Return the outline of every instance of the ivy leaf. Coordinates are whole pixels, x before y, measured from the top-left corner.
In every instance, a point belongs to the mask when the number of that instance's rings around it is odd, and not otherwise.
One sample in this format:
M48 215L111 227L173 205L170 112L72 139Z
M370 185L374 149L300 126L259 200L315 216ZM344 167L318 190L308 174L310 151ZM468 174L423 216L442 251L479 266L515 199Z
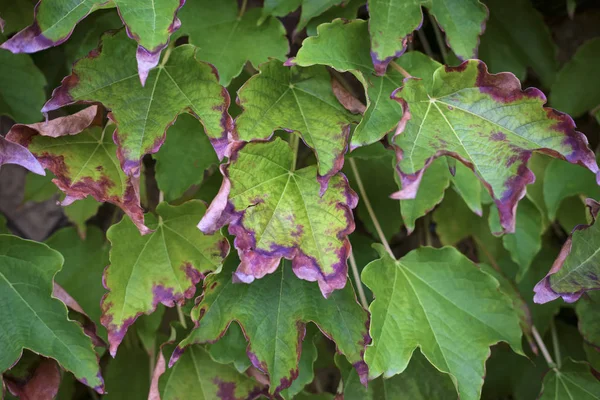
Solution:
M77 201L64 208L65 215L76 227L80 237L85 238L87 231L86 221L96 215L102 203L97 202L93 197L87 197L79 201Z
M4 19L3 23L0 21L0 32L3 31L3 33L8 35L21 29L29 23L34 10L34 5L28 1L23 2L3 1L0 4L0 13L1 17L0 20Z
M19 165L39 175L45 175L44 169L35 157L30 152L27 148L16 143L6 140L4 137L0 136L0 166L6 164L14 164Z
M217 75L212 66L197 60L195 47L188 45L179 46L166 54L161 65L150 73L148 85L141 87L138 82L135 61L131 55L133 43L126 38L125 32L104 34L99 51L92 51L88 57L80 60L74 65L72 74L64 79L61 86L54 90L52 98L47 102L42 111L48 112L70 104L84 102L100 102L112 110L111 118L118 126L113 138L118 146L118 155L122 168L128 176L139 176L140 160L145 154L156 153L164 141L167 129L182 112L189 112L203 122L204 128L220 158L224 156L233 122L227 111L229 104L229 96L225 88L219 85Z
M579 300L576 305L576 310L578 318L578 328L583 338L586 343L593 346L596 350L600 349L600 309L599 305L600 301L600 292L590 292L587 296Z
M170 365L174 364L186 348L195 344L213 342L223 335L233 320L237 321L241 326L249 343L247 352L254 366L269 375L271 393L276 393L290 386L298 376L298 362L301 357L301 346L305 333L305 324L312 320L325 335L336 342L338 351L345 355L358 371L362 382L366 383L367 368L362 357L366 344L371 340L365 328L368 324L368 315L357 302L353 287L349 284L332 294L329 299L324 299L314 284L295 278L287 261L275 272L249 285L232 283L233 268L226 265L220 274L212 274L206 279L202 301L193 309L192 318L196 323L196 328L178 346L171 358ZM259 309L261 317L256 316Z
M250 367L251 363L246 352L246 341L244 337L244 334L238 324L231 324L226 334L215 343L207 346L207 350L208 350L212 359L221 364L233 364L238 372L243 373Z
M163 202L157 207L158 219L149 213L146 217L148 224L155 230L149 235L140 235L135 226L128 220L124 219L109 229L107 236L112 245L110 256L111 265L107 267L104 276L104 284L108 291L102 300L102 324L107 328L111 355L114 356L128 328L140 315L152 313L160 302L169 307L183 303L194 296L196 289L195 285L202 280L207 272L219 270L223 260L229 252L229 245L226 239L220 234L209 236L203 234L196 229L195 224L204 215L205 207L201 201L190 201L176 208Z
M589 364L582 362L577 362L571 359L567 359L559 370L553 369L549 371L544 378L542 390L539 400L591 400L600 399L600 383L596 377L591 373Z
M165 142L158 153L154 157L157 162L155 168L158 187L164 193L166 201L172 201L181 197L190 186L201 184L204 178L205 172L211 166L218 163L218 159L215 154L200 122L188 114L182 114L174 125L168 129Z
M600 104L600 83L595 79L586 79L597 71L600 65L600 58L598 55L600 51L600 38L595 38L584 43L570 60L560 71L557 76L554 84L551 89L550 101L553 107L577 117L594 108Z
M402 116L402 107L390 98L391 93L403 84L404 77L396 70L392 70L382 77L374 76L375 70L371 62L368 26L366 21L358 20L349 22L339 19L327 24L320 25L318 29L318 36L305 39L296 57L287 62L301 66L322 65L327 65L341 72L352 72L365 88L367 103L367 108L360 122L352 135L351 145L352 149L376 142L396 127ZM413 75L429 80L433 73L441 64L418 52L410 52L398 60L399 65L407 68Z
M347 236L354 231L355 226L351 209L356 207L358 199L343 175L335 175L331 178L329 190L321 197L316 179L316 167L312 166L296 171L289 167L293 161L293 154L287 143L277 137L274 141L266 143L251 143L234 150L230 163L220 166L224 179L219 193L215 198L198 226L204 233L211 234L229 223L229 232L236 236L235 243L241 262L234 276L236 281L249 283L275 271L283 257L292 261L292 268L298 277L312 282L317 281L325 298L335 290L345 287L347 276L347 260L351 247Z
M455 164L455 171L450 177L453 189L460 195L467 205L476 215L481 216L483 212L482 207L482 186L480 182L471 170L462 163ZM454 159L446 157L447 163Z
M209 0L197 0L188 3L181 13L182 28L177 35L189 35L190 43L200 48L198 58L213 64L219 72L221 85L228 86L233 78L237 77L241 72L247 60L255 67L271 58L285 61L289 48L285 28L277 18L269 18L259 26L258 22L261 17L261 8L250 8L242 16L238 18L238 4L236 0L223 0L216 2ZM198 20L198 15L202 15L202 21Z
M518 318L509 298L498 290L498 282L480 270L454 248L435 249L426 247L413 251L399 260L393 260L380 246L376 246L381 258L369 264L362 272L362 280L373 292L376 299L370 306L371 316L370 332L374 343L366 349L365 360L369 366L369 377L374 378L383 374L385 379L404 371L416 347L420 347L421 351L438 370L451 374L461 400L479 399L485 371L485 361L490 353L489 346L501 341L509 343L514 350L521 354L521 335Z
M525 186L536 178L526 165L534 150L585 166L596 174L600 183L600 174L593 152L589 149L586 137L575 129L574 121L568 116L543 106L546 97L536 88L521 89L519 81L512 74L506 73L491 75L482 61L470 60L457 67L442 67L435 72L433 83L429 88L421 80L407 79L403 87L396 91L393 96L403 106L405 113L393 138L398 158L398 169L403 189L392 196L397 199L414 198L425 169L439 156L448 155L457 159L472 169L488 189L499 210L501 224L505 232L514 232L517 201L525 195Z
M14 125L7 135L7 139L27 147L45 168L49 169L56 177L53 181L66 196L61 204L65 206L90 195L100 202L109 202L118 206L132 219L141 232L145 233L149 231L143 220L143 211L139 203L139 181L133 177L126 177L120 167L116 154L117 147L110 136L111 123L104 128L100 127L101 121L97 106L91 106L73 115L31 125Z
M334 6L345 2L348 0L320 0L316 1L312 0L265 0L263 7L261 23L270 15L279 17L283 17L299 8L301 5L301 14L298 24L295 29L295 32L300 32L308 23L312 19L318 16Z
M378 75L383 75L390 61L403 54L406 49L409 35L414 31L420 29L423 23L423 14L422 7L426 7L442 30L446 32L446 42L460 59L476 58L479 41L479 37L483 32L488 15L488 10L479 0L469 0L461 3L460 7L447 0L409 0L368 0L369 18L369 29L371 33L371 52L373 63Z
M323 337L317 328L314 324L311 324L306 327L306 333L304 337L304 341L301 354L298 363L298 375L292 383L290 387L285 389L281 392L281 396L285 399L295 399L298 394L315 379L314 364L318 357L316 342Z
M0 316L3 321L14 321L10 324L4 324L0 353L0 372L4 372L17 362L26 348L44 356L55 359L66 369L72 372L78 380L102 394L104 388L97 357L90 338L85 335L80 325L68 319L66 306L59 300L52 297L54 275L61 269L63 258L59 253L42 244L7 235L0 235L0 301L4 306Z
M127 34L139 44L136 54L140 80L143 86L151 69L157 66L162 50L168 45L170 35L180 27L181 23L176 15L186 0L160 0L141 3L136 0L83 0L77 3L67 2L60 0L40 0L35 9L35 15L33 24L14 35L11 39L0 46L14 53L34 53L65 42L71 35L77 23L98 9L117 6L121 19L127 26Z
M148 355L135 339L129 341L129 345L124 347L117 358L110 359L105 369L105 376L107 393L104 397L108 400L118 400L126 398L129 400L147 400L150 386L150 378L146 368L141 368L149 363L149 359Z
M328 180L342 168L351 125L356 118L340 104L333 93L329 74L324 67L299 68L295 67L289 68L274 60L260 66L260 73L249 79L238 92L238 103L245 109L236 120L236 129L240 139L244 141L269 139L275 130L282 129L298 133L309 148L314 150L318 160L319 179L323 193L326 189Z
M341 18L350 21L355 19L360 8L366 4L366 0L347 0L336 6L331 7L325 12L317 16L310 20L306 27L307 33L310 36L316 36L318 27L322 24L331 22L337 18Z
M522 0L486 0L485 4L489 9L489 19L486 24L485 33L481 38L479 53L480 58L485 61L491 71L495 73L506 71L512 72L522 81L525 77L527 68L531 67L542 82L544 87L549 88L554 81L558 67L558 63L556 57L557 49L552 39L552 35L541 14L534 7L530 1ZM535 42L535 46L527 45Z
M563 246L550 271L534 288L535 294L534 299L536 303L542 304L562 297L564 301L571 303L579 299L586 291L600 289L599 275L600 277L600 252L600 224L593 223L589 225L580 225L575 228ZM600 209L600 203L588 198L587 203L594 221Z

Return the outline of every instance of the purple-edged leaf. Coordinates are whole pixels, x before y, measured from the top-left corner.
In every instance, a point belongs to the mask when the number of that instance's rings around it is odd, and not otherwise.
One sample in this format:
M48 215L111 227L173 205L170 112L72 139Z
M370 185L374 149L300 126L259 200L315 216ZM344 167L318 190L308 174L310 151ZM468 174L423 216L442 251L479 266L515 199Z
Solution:
M114 356L128 328L140 315L152 313L160 302L170 308L193 297L196 291L196 286L209 271L218 271L223 260L229 252L229 244L221 234L206 236L195 227L197 221L204 215L205 207L201 201L191 201L177 207L162 203L157 207L158 219L150 214L146 215L146 222L155 232L142 236L131 222L125 219L110 228L107 236L112 245L110 256L111 265L105 270L104 283L108 291L102 300L102 313L101 322L107 328L111 354Z
M526 165L533 151L545 153L586 167L596 174L599 181L598 167L593 152L589 149L586 137L575 129L575 124L569 116L543 106L546 100L545 96L535 88L522 89L518 80L511 73L489 74L486 65L478 60L469 60L457 67L442 67L434 73L432 85L427 85L421 80L407 79L405 85L394 93L394 98L403 105L405 111L393 140L398 160L398 169L402 183L402 190L392 196L397 199L414 198L425 169L437 158L443 155L452 156L473 170L489 191L499 209L501 225L506 232L513 232L515 227L515 214L517 203L525 194L525 186L534 181L535 177Z
M347 235L354 231L355 226L351 209L356 207L358 198L343 174L334 175L329 182L329 189L321 198L315 165L296 171L290 168L293 161L292 151L285 141L278 138L269 143L250 143L234 151L230 163L220 166L224 178L222 186L199 225L203 232L212 233L229 223L229 233L236 236L235 243L241 262L234 276L237 281L249 283L275 271L283 257L292 261L292 268L299 278L318 283L322 293L327 297L335 290L345 287L347 276L347 260L351 247Z
M54 91L53 96L45 105L43 111L47 112L71 104L82 102L101 102L111 110L111 119L115 121L117 129L113 137L118 146L118 156L125 173L130 176L138 176L141 158L146 154L157 152L164 141L167 129L182 112L189 112L202 122L206 132L220 158L225 154L228 143L228 136L232 128L232 120L227 111L229 104L229 96L225 88L219 85L217 75L212 66L197 60L195 47L188 45L180 46L167 53L160 66L150 73L147 86L143 87L139 84L133 51L134 43L127 39L124 31L113 34L105 34L100 48L74 65L72 74L64 79L61 86Z
M0 166L4 164L14 164L19 165L39 175L45 175L44 169L35 157L27 148L16 143L10 142L0 135Z
M90 195L100 202L109 202L118 206L129 216L143 233L148 233L148 228L144 225L143 211L139 203L139 181L133 177L126 177L120 167L116 154L117 147L113 142L111 133L114 126L110 124L103 128L99 126L101 119L96 106L92 106L73 115L31 125L14 125L7 135L8 139L27 147L45 168L49 169L56 177L53 181L67 196L61 203L66 206Z
M325 67L317 66L308 68L286 67L280 61L274 60L260 66L260 73L249 79L238 92L238 102L245 110L236 119L236 133L242 141L268 139L277 128L298 133L303 140L316 154L319 166L319 178L324 192L328 179L341 170L344 160L344 154L347 150L350 126L357 119L339 103L332 90L331 79Z
M588 290L600 290L600 224L596 221L590 225L580 225L575 228L563 246L557 258L546 276L534 288L535 293L534 302L543 304L561 297L567 302L573 302L577 300ZM588 198L587 203L593 218L596 219L600 207L600 203Z
M371 35L371 55L375 69L379 75L383 75L388 65L392 60L405 52L410 34L421 28L423 21L423 14L422 7L426 7L429 13L434 16L441 29L446 33L446 42L460 59L466 59L476 57L479 43L479 36L483 33L488 15L488 9L478 0L464 0L459 3L449 0L368 0L369 20L369 28Z
M161 51L168 45L171 34L179 28L181 24L176 15L186 0L155 0L151 1L137 0L83 0L75 2L60 0L40 0L35 9L35 16L33 24L22 30L0 47L16 53L31 53L46 49L60 44L67 40L72 34L76 24L91 13L99 9L117 6L121 18L127 27L127 34L139 44L136 54L140 80L144 84L150 70L158 65Z
M250 285L232 283L233 267L226 265L220 274L209 276L205 282L204 295L201 301L192 312L192 317L197 323L196 328L179 344L170 361L171 365L180 357L183 351L191 345L217 341L234 321L240 324L249 343L247 351L254 366L269 375L271 393L278 392L290 386L298 374L298 362L300 358L306 323L314 322L323 333L335 342L338 349L358 371L362 382L366 383L367 367L363 360L363 354L370 339L367 329L368 323L368 314L357 302L352 285L348 283L345 288L334 292L328 299L323 298L314 284L296 278L288 262L284 262L275 272Z
M66 369L72 372L78 380L94 389L99 393L103 393L104 386L97 357L90 338L84 334L82 327L67 317L67 308L60 300L53 296L53 278L62 267L63 259L61 254L42 244L7 235L0 235L0 312L0 319L4 322L0 331L0 374L12 367L20 358L25 348L41 355L55 359Z

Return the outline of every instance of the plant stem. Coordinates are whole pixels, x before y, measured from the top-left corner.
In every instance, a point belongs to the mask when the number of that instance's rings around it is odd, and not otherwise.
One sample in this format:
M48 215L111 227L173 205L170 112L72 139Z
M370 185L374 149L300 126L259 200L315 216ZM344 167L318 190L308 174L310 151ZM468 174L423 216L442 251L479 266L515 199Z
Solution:
M430 45L422 29L421 29L417 31L417 32L419 39L419 40L423 46L425 52L430 58L434 58Z
M357 183L360 194L360 197L364 202L371 219L382 244L391 257L395 260L396 259L390 246L389 245L369 200L367 195L357 167L355 162L353 158L349 158L349 162Z
M179 321L184 329L187 329L187 324L181 306L178 304L176 308L177 308L178 315Z
M561 368L561 356L559 344L558 337L554 320L552 320L550 325L551 331L552 341L553 345L554 355L556 359L556 364L559 369Z
M298 134L292 133L291 139L290 137L293 156L291 164L290 169L293 173L296 169L296 167L298 156L299 143L299 139L300 139Z
M447 53L446 44L443 38L439 27L436 20L435 19L432 15L428 13L429 18L434 30L434 31L438 45L442 58L444 64L447 64Z
M411 78L412 76L406 70L396 63L397 62L391 61L390 64L395 70L399 72L406 78Z
M540 335L535 326L532 326L532 333L535 340L542 353L543 356L550 368L556 368L557 366L554 362L547 349Z
M248 0L242 0L242 4L238 14L238 19L240 19L244 14L246 10L247 6L247 4Z
M350 264L356 284L356 288L358 293L358 296L362 306L368 311L368 304L360 276L357 266L356 261L354 257L353 252L350 252L349 258Z

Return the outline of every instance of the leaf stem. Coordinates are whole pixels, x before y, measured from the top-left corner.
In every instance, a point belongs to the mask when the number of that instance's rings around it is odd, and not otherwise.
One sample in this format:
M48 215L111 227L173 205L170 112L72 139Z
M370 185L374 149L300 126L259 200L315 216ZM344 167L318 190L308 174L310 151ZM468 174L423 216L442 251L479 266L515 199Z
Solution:
M299 143L299 139L300 139L298 134L292 133L292 135L290 139L291 140L291 144L293 155L292 161L291 164L290 169L293 173L296 169L296 167L298 156Z
M537 344L541 351L543 356L550 368L556 368L557 366L550 355L548 350L545 345L537 329L533 324L531 330L534 338Z
M240 19L244 14L246 10L247 6L248 0L242 0L242 4L238 14L238 19Z
M446 44L443 38L439 27L436 20L435 19L429 12L428 14L429 18L433 28L440 51L442 58L444 64L447 64L447 53Z
M181 307L178 303L176 307L177 308L178 318L180 323L184 329L187 329L187 324Z
M552 340L553 345L554 355L556 359L556 364L559 369L561 368L561 356L560 349L557 332L554 320L552 320L550 324Z
M360 276L354 256L352 250L349 256L349 260L350 264L356 284L356 287L361 305L363 306L365 310L368 310L368 304Z
M433 59L434 58L433 53L431 49L431 47L422 29L421 29L417 31L417 32L419 39L419 40L423 46L423 48L425 52L429 57Z
M390 246L385 236L374 211L369 200L357 167L354 159L349 157L349 162L357 183L360 194L360 198L364 201L367 210L382 244L391 257L395 260L396 259Z
M400 73L406 78L410 78L413 76L398 64L395 62L393 61L389 63L392 67L393 68Z

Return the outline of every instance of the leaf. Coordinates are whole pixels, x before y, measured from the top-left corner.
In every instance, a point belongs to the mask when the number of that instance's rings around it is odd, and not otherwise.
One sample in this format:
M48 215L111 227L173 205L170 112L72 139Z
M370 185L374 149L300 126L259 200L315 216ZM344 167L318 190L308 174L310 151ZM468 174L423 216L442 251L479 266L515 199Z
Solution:
M476 215L481 216L483 212L482 207L482 186L480 182L471 170L462 163L455 164L455 172L450 177L453 189L460 195L467 205ZM449 163L453 159L446 157L446 161Z
M489 9L489 19L486 24L485 33L481 38L479 53L480 58L485 61L491 72L496 73L506 71L512 72L522 81L525 77L527 68L531 67L541 81L544 87L550 88L554 80L559 66L556 57L557 50L552 38L550 30L546 25L542 15L533 7L532 3L526 0L486 0L485 4Z
M85 237L87 233L86 221L96 215L101 204L92 197L87 197L79 201L77 201L65 207L64 210L65 214L69 220L76 226L78 233L81 237Z
M140 316L136 322L136 327L135 332L147 354L154 359L156 356L159 346L159 342L162 338L161 326L166 309L162 304L158 304L156 309L152 314L148 315L145 314Z
M20 1L16 2L10 1L2 1L0 4L0 16L5 20L3 27L0 31L7 35L17 31L26 26L29 22L34 9L32 2L26 1Z
M442 30L446 32L446 42L460 59L476 58L479 41L479 37L483 32L488 15L488 9L478 0L461 1L460 6L448 0L433 0L429 1L419 0L368 0L368 7L370 16L369 27L371 34L371 51L373 63L378 75L383 75L390 61L403 54L406 49L409 35L414 31L420 29L423 23L423 12L421 7L426 7Z
M306 327L306 333L304 337L304 341L301 354L298 363L298 375L289 388L285 389L281 392L281 396L285 399L295 399L298 394L315 379L314 364L318 356L316 344L317 340L324 338L314 324L311 324Z
M329 66L341 72L349 71L355 75L365 88L367 103L367 107L362 119L353 133L350 146L353 149L376 142L397 126L398 120L402 118L402 107L390 98L393 91L402 85L404 77L396 70L392 70L382 77L374 76L375 70L371 61L368 27L367 21L358 20L349 22L338 19L329 24L319 25L318 36L305 39L296 57L288 62L301 66L309 66L317 64ZM421 53L415 52L410 52L397 61L401 66L407 68L414 75L426 79L430 77L440 64Z
M232 121L227 112L229 96L225 88L219 85L217 74L211 66L197 59L195 46L187 45L179 46L166 54L161 65L150 73L146 87L139 86L134 58L131 56L133 43L126 38L125 32L104 34L99 51L94 51L74 65L72 74L64 79L61 86L54 90L52 98L47 102L42 111L48 112L73 103L100 102L111 110L111 119L118 125L113 139L118 146L118 155L122 168L128 176L139 176L140 160L145 154L156 153L164 141L167 128L173 123L180 113L189 112L201 121L219 157L223 157L228 141L228 134L232 128Z
M403 87L395 91L394 98L403 105L405 112L393 141L398 158L398 167L403 189L392 197L398 199L414 198L425 169L437 158L443 155L454 157L473 170L487 188L499 209L501 225L506 232L514 232L517 201L525 195L525 186L536 178L526 165L534 150L585 166L596 174L599 170L593 152L589 149L586 137L575 129L574 121L568 116L543 106L546 97L538 90L532 87L522 91L518 80L510 73L490 75L484 63L477 60L469 60L457 67L441 67L434 74L433 84L428 88L421 80L408 79ZM600 172L597 178L600 182Z
M133 400L147 400L150 387L150 377L146 367L149 363L149 359L148 355L135 339L128 342L128 346L122 346L119 357L110 360L107 365L105 374L107 393L105 396L106 400L120 400L124 399Z
M47 357L55 359L66 369L72 372L78 380L94 389L99 393L103 393L103 383L97 359L90 338L86 336L80 326L67 318L67 309L61 301L52 297L53 281L54 276L61 268L64 259L59 253L42 244L7 235L0 235L0 290L0 303L4 305L0 317L4 321L13 321L9 324L4 324L2 336L0 356L0 372L4 372L18 361L25 348Z
M360 8L366 4L366 0L347 0L336 6L330 8L322 14L311 19L306 28L308 36L313 36L317 35L318 26L322 24L331 22L337 18L341 18L350 21L355 19Z
M272 58L285 61L289 48L284 25L276 18L267 18L263 24L258 24L261 14L261 8L250 8L239 18L238 5L237 0L223 0L216 2L209 0L195 0L188 3L181 13L182 28L177 35L189 35L191 43L199 48L198 58L214 65L219 72L221 85L228 86L232 79L239 75L248 60L254 67Z
M590 292L588 295L578 301L576 305L576 311L578 318L578 324L579 330L585 342L595 348L596 350L600 349L600 307L598 307L600 300L600 292Z
M0 166L6 164L14 164L19 165L39 175L44 175L45 173L43 168L33 155L24 147L16 143L10 142L0 135Z
M260 66L260 73L249 79L238 92L238 104L245 109L236 120L236 129L240 139L244 141L269 139L275 130L280 129L296 132L317 156L319 168L319 179L324 193L328 180L342 168L350 131L350 126L355 118L338 101L331 88L331 79L325 67L300 68L296 67L288 68L278 61L274 60Z
M200 123L190 115L182 114L174 125L167 130L168 134L165 142L158 153L154 157L157 162L155 168L157 182L160 190L164 193L166 201L172 201L181 197L190 186L201 184L204 178L205 172L211 166L219 162Z
M586 197L600 199L600 188L596 182L592 173L578 166L567 163L561 160L553 160L547 167L545 172L543 193L545 202L548 212L548 218L552 221L556 219L557 213L562 201L568 197L578 195L583 195Z
M5 216L1 214L0 215L0 234L6 234L10 233L10 232L7 226L7 222Z
M301 12L299 21L294 31L297 33L301 31L308 23L312 19L318 16L334 6L343 3L348 0L265 0L263 7L261 23L268 15L279 17L283 17L301 7Z
M233 268L226 265L220 274L208 276L205 282L203 299L192 312L192 318L196 323L196 327L189 336L180 343L171 358L170 366L180 357L184 349L194 344L212 342L223 335L233 320L238 321L250 344L247 351L254 366L269 375L271 393L275 393L290 386L298 376L298 362L301 357L301 346L305 333L305 324L312 320L328 338L336 342L337 349L355 366L364 384L367 370L362 357L366 344L371 340L366 330L368 315L357 302L351 283L333 293L328 300L323 298L315 285L294 277L288 261L274 272L250 285L232 283Z
M111 125L102 128L97 106L91 106L75 114L45 122L29 125L15 124L7 135L7 139L27 147L45 168L49 169L56 177L53 181L67 196L61 204L65 206L90 195L100 202L109 202L121 208L134 222L141 232L148 233L148 228L144 225L143 211L139 203L139 183L136 178L127 178L120 167L115 153L117 148L110 136Z
M44 87L46 86L46 79L42 73L34 63L30 56L26 55L15 55L8 52L0 50L0 115L7 115L16 121L24 123L32 123L41 120L43 115L39 112L46 98ZM0 42L4 41L4 36L0 32ZM2 159L1 142L0 144L0 162Z
M224 179L219 193L215 198L198 226L204 233L211 234L229 223L229 232L236 236L235 243L241 262L234 275L236 281L249 283L275 271L283 257L291 261L295 276L313 282L318 280L319 288L325 297L345 286L347 275L347 260L351 247L347 237L355 228L351 210L356 207L358 198L342 174L331 177L329 190L321 197L319 193L319 184L316 179L316 167L312 166L296 171L289 169L293 158L292 151L286 142L276 137L274 141L266 143L251 143L234 150L230 163L220 166Z
M12 379L12 377L5 375L3 378L9 392L21 400L53 400L57 394L61 380L61 375L60 370L57 364L54 360L39 357L41 360L35 365L34 369L24 381L20 379Z
M41 202L49 200L56 196L59 192L59 191L52 181L56 178L52 172L46 172L46 175L30 174L25 175L25 182L23 199L22 204L26 204L28 202Z
M169 42L170 35L180 27L181 23L176 15L186 0L155 0L149 3L136 0L82 0L76 3L59 0L40 0L35 9L34 23L18 33L0 47L9 50L14 53L34 53L63 43L70 37L77 23L98 9L117 6L121 19L127 26L127 34L139 44L136 54L140 80L143 86L150 70L158 65L160 54Z
M534 299L536 303L542 304L562 297L564 301L571 303L580 298L582 294L589 290L595 290L600 289L599 278L600 272L598 267L600 263L600 224L593 223L589 225L580 225L575 228L563 246L550 271L534 288L535 294ZM600 208L600 204L589 198L587 202L594 220Z
M203 234L195 228L195 223L204 215L205 207L201 201L190 201L176 208L163 202L157 207L158 219L150 214L146 216L147 223L155 229L151 234L142 236L131 222L125 219L108 229L107 236L112 245L110 256L111 265L107 267L103 279L104 284L108 291L102 300L102 313L101 322L107 328L111 355L114 356L128 328L140 315L152 313L160 302L170 308L193 297L196 291L195 285L199 283L209 271L218 271L223 260L229 252L229 245L226 239L220 234L209 236Z
M76 229L72 228L61 229L55 233L46 241L47 245L61 253L64 258L64 264L62 270L55 276L55 281L67 291L81 306L99 328L99 335L106 340L106 333L100 325L101 310L99 305L102 297L105 292L102 283L102 276L104 269L109 263L109 245L105 240L102 230L91 225L84 240L81 238Z
M578 362L568 358L560 370L550 370L544 378L542 390L539 400L585 400L600 399L600 383L594 375L590 371L589 364L582 362Z
M369 366L369 377L373 379L383 374L385 379L404 371L416 347L420 347L421 352L440 371L451 374L461 400L479 399L485 371L485 361L490 353L489 346L503 340L521 355L521 334L517 315L509 298L498 290L498 282L480 270L454 248L435 249L424 247L411 252L400 260L393 260L380 246L376 246L382 258L369 264L362 272L362 280L373 292L376 299L370 306L371 316L370 332L374 343L366 349L365 360Z
M245 372L250 367L251 363L246 352L246 341L243 332L238 324L231 324L226 334L215 343L207 346L207 349L212 359L221 364L233 364L237 371L241 373Z
M590 79L597 70L600 64L600 58L598 55L600 51L600 38L595 38L584 43L570 60L559 72L551 89L550 101L553 107L577 117L594 108L600 104L600 84L597 79Z

